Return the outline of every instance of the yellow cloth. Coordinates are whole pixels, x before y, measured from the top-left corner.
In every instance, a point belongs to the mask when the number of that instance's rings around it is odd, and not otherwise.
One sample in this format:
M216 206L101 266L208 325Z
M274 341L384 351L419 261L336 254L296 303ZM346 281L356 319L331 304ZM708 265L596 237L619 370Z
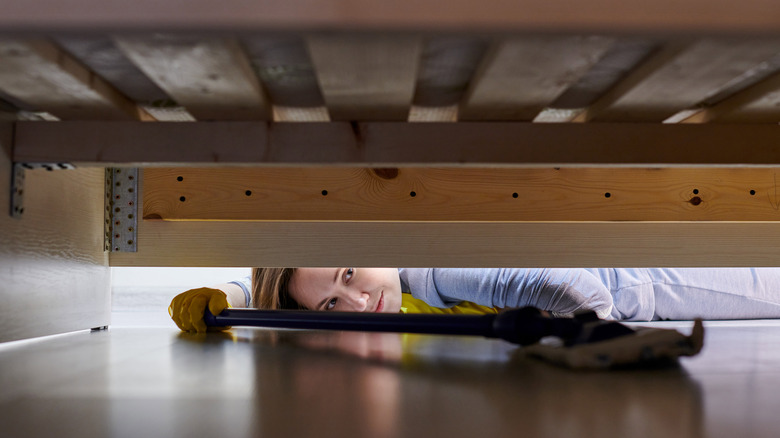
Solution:
M482 314L497 313L502 309L483 306L465 301L451 308L441 308L433 307L407 293L402 293L402 300L401 313L424 313L447 314Z

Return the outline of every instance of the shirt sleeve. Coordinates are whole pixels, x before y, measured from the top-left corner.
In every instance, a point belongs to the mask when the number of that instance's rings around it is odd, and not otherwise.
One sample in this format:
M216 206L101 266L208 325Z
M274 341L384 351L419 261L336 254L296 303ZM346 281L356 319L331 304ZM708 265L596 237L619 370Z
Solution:
M243 290L245 297L245 303L247 308L251 308L251 292L250 294L251 287L251 276L247 276L241 279L232 281L228 283L238 285Z
M429 268L427 269L403 269L399 271L402 281L413 295L433 306L442 307L451 307L463 301L467 301L488 307L511 308L531 306L559 314L569 315L579 310L593 310L602 318L609 317L612 307L612 297L608 289L596 276L583 269L453 269Z

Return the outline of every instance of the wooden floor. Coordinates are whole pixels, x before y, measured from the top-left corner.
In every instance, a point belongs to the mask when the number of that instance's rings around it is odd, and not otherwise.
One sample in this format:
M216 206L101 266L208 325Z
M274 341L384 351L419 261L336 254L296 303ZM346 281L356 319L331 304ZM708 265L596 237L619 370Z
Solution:
M571 372L526 358L511 344L486 339L382 334L234 329L228 334L191 335L180 333L172 325L114 326L105 331L77 333L0 345L0 423L3 437L244 437L536 437L774 437L780 435L780 320L707 323L705 347L700 356L682 360L680 367L612 372ZM657 323L677 327L687 334L690 323Z

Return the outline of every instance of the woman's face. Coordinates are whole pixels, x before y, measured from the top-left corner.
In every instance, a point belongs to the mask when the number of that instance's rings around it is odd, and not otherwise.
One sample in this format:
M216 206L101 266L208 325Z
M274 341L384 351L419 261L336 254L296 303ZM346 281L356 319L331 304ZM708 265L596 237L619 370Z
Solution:
M396 313L400 311L401 303L401 294L400 277L396 268L298 268L290 280L288 290L293 299L306 308L312 310L323 310L369 312Z

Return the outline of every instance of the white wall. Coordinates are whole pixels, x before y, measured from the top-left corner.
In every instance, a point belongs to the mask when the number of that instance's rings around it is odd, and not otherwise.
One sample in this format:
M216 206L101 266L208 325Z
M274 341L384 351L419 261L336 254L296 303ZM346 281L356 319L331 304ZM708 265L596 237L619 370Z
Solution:
M173 297L179 293L196 287L211 286L223 283L249 275L251 268L164 268L112 267L112 308L114 312L141 311L154 311L165 310Z

